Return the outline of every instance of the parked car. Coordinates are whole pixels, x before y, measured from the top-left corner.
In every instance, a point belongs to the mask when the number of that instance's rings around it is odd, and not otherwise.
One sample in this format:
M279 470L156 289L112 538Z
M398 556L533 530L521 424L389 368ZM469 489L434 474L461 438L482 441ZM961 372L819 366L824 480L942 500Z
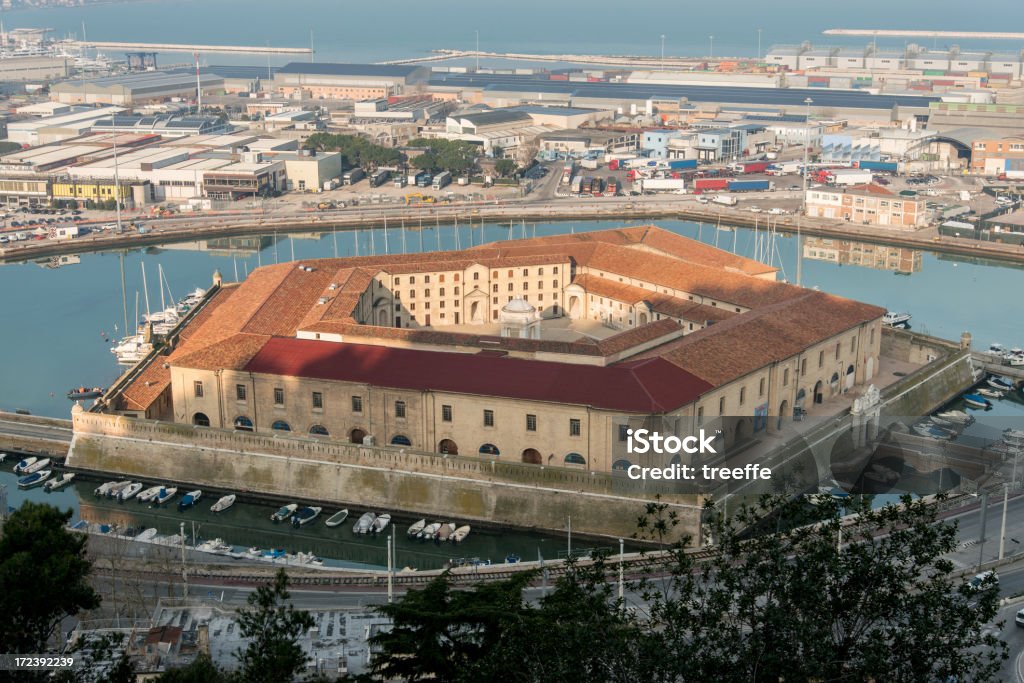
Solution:
M1024 609L1020 609L1022 610L1017 611L1015 618L1015 622L1018 627L1024 627Z

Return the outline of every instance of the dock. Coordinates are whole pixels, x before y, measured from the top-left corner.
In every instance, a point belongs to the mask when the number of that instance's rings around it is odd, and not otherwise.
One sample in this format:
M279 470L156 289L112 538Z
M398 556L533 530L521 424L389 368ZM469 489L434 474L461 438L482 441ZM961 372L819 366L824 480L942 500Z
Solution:
M392 65L415 64L468 58L501 59L520 61L568 63L653 69L662 69L681 68L692 69L704 64L714 64L734 58L717 57L713 59L690 57L667 56L663 59L657 56L639 55L549 54L500 52L447 49L435 49L430 56L385 61L380 64Z
M965 38L981 40L1024 40L1024 33L1018 32L987 32L965 31L938 31L916 30L880 29L846 29L837 28L824 30L823 35L863 36L870 37L903 37L926 38Z
M74 44L80 48L86 48L133 51L177 52L200 53L230 53L253 54L312 55L312 49L308 47L301 47L244 46L196 44L157 43L93 41L75 41Z

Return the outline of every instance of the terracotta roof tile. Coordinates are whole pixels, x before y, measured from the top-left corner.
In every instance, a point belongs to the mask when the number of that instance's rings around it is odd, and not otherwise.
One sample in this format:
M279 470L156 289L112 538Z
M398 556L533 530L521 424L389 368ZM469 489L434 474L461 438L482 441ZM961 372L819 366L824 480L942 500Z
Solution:
M584 273L576 277L573 282L584 288L586 292L631 304L635 304L644 301L649 303L652 311L677 318L703 323L707 321L718 322L737 314L722 307L716 307L669 295L649 289L638 287L592 274Z

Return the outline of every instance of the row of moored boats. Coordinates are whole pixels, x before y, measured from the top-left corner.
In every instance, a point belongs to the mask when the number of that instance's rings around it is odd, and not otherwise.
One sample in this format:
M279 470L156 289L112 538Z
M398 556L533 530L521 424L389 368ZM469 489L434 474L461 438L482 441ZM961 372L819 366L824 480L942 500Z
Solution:
M432 540L438 542L460 542L468 536L471 530L469 525L460 526L450 522L429 522L425 519L421 519L411 525L406 532L410 539L425 541ZM312 522L320 516L323 509L317 506L301 506L295 502L281 507L270 516L274 523L290 522L297 528ZM392 518L389 513L377 513L368 511L359 516L353 525L352 530L356 535L377 534L384 532L391 523ZM349 509L343 509L325 519L325 525L332 528L339 526L349 518Z
M124 502L134 499L141 503L148 503L158 506L164 505L175 499L178 493L178 487L162 485L156 485L148 487L141 481L122 480L103 483L94 490L94 495ZM183 511L196 506L202 498L203 490L197 489L185 493L178 502L178 508ZM233 506L237 498L234 493L220 497L210 508L212 512L222 512Z
M54 477L55 470L51 468L52 463L50 458L32 456L21 459L15 466L13 470L18 477L17 484L20 489L29 489L41 486L48 492L58 490L70 484L75 477L75 473L65 473ZM0 462L4 462L8 454L0 453Z
M1017 347L1006 349L999 343L992 343L988 349L988 353L999 358L1003 364L1014 366L1024 366L1024 349Z

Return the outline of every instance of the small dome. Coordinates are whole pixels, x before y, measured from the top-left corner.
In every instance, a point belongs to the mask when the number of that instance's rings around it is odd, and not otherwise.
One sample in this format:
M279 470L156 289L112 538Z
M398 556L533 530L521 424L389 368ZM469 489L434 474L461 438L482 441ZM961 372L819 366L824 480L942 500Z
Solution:
M527 301L518 297L506 304L502 309L503 312L514 313L534 313L537 309Z

